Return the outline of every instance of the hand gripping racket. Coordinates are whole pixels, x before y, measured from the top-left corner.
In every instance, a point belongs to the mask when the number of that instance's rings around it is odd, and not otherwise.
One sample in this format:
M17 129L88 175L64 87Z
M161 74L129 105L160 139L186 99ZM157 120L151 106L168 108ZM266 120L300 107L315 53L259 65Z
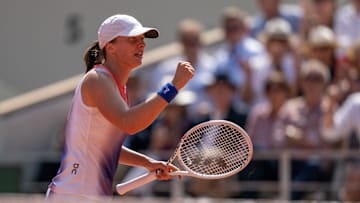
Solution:
M237 173L246 167L252 158L253 152L252 142L246 132L239 126L231 122L223 120L213 120L201 123L188 130L181 139L176 150L167 163L172 163L177 156L180 166L185 170L170 172L170 175L179 176L190 176L202 179L219 179L228 177ZM129 191L156 180L156 172L151 172L115 186L118 194L122 195Z

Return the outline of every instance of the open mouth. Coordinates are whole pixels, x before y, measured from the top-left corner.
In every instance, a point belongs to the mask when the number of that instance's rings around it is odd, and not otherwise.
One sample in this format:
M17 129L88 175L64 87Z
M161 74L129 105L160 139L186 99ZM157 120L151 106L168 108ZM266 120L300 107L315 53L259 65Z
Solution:
M135 52L135 57L139 58L140 59L144 58L143 57L143 52L137 52L136 54Z

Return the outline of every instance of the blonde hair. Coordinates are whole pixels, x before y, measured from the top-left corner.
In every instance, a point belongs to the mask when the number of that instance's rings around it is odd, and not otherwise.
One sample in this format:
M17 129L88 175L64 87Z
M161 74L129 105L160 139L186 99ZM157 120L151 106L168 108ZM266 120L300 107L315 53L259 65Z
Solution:
M202 32L204 28L203 24L198 21L194 19L183 19L178 25L178 33L191 32L195 32L200 33Z

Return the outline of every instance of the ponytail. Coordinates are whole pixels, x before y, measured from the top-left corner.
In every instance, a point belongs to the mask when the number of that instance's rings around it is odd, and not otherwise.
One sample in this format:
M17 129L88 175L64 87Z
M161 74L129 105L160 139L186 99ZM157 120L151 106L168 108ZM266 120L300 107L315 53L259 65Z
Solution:
M85 62L86 68L86 72L90 71L92 69L94 65L102 63L104 59L104 55L102 50L100 49L98 41L95 41L94 43L85 50L84 57L83 57Z

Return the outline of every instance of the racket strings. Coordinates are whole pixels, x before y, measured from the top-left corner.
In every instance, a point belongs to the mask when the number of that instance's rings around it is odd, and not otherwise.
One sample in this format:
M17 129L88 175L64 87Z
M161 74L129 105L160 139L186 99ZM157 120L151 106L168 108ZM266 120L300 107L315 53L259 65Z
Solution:
M183 142L180 148L180 157L183 161L184 166L197 175L212 176L210 175L218 176L225 175L234 171L235 170L240 170L245 167L249 159L249 155L250 151L249 144L240 131L236 128L223 124L219 125L208 125L200 127L189 134Z

